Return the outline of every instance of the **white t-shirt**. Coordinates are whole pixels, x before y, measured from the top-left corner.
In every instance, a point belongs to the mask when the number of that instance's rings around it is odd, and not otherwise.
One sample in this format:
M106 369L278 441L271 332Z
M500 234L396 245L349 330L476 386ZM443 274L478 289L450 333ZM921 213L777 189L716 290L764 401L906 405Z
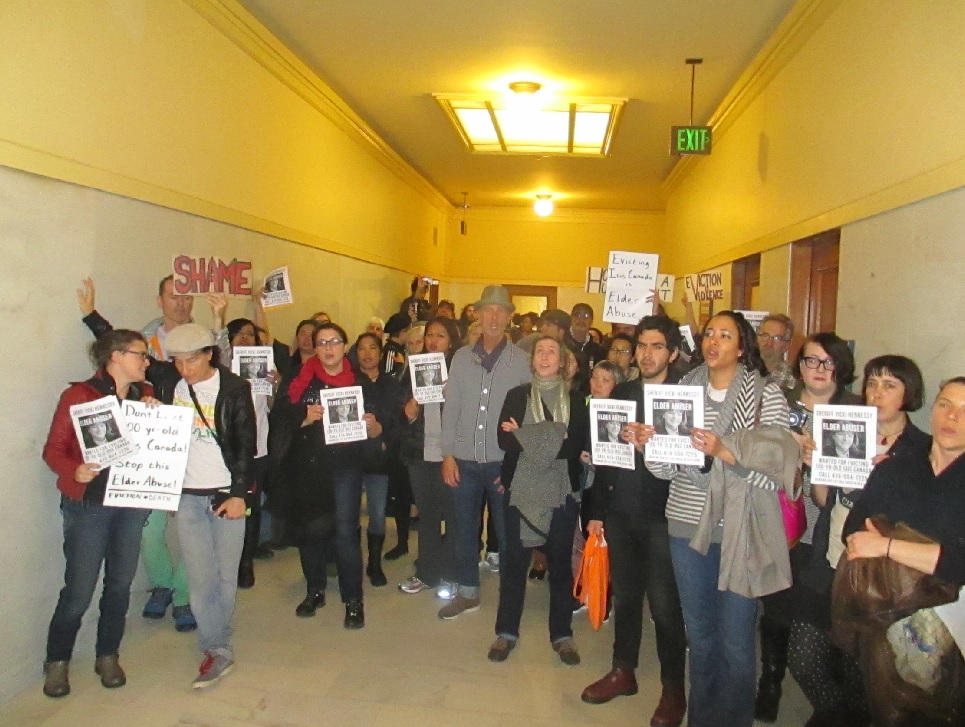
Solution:
M230 487L231 475L225 464L220 447L211 432L196 411L195 414L184 482L184 490L206 490ZM215 370L215 375L193 387L202 411L210 426L216 429L215 412L215 403L220 387L220 372ZM173 403L178 406L184 406L194 409L187 383L182 379L176 386Z
M264 394L252 394L256 419L256 451L255 458L261 458L267 456L269 423L269 418L268 395Z

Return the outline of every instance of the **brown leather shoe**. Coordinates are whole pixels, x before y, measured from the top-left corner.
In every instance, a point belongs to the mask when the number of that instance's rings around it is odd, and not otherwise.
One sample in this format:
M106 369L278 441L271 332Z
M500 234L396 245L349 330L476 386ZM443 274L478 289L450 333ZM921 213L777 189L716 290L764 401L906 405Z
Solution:
M585 688L581 696L582 701L592 704L603 704L618 696L633 695L638 692L638 686L633 669L615 667L602 678Z
M126 685L126 676L119 663L117 654L106 656L96 657L95 662L95 673L100 676L102 685L106 688L117 688Z
M683 686L675 687L664 686L661 698L650 722L651 727L678 727L683 721L686 711L686 698Z
M43 688L43 693L47 696L53 698L58 698L66 696L70 693L70 687L68 675L69 671L69 661L62 661L46 662L44 666L45 680Z

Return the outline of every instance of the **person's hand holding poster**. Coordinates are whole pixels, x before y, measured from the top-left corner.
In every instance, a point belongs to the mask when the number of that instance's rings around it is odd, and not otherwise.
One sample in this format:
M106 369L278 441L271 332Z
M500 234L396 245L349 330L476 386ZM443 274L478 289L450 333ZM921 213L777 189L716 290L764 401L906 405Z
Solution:
M262 304L263 308L277 307L294 303L288 266L284 266L268 273L264 281L264 292L262 298Z
M876 454L875 433L877 429L877 411L875 407L859 406L819 405L814 407L814 435L818 448L812 459L811 482L815 484L837 486L851 489L863 488L872 468L871 460Z
M108 506L131 507L176 511L179 505L195 413L191 408L170 405L150 406L140 402L125 401L122 406L128 436L140 447L137 453L113 465L107 485L104 504Z
M655 433L646 446L645 457L648 461L700 466L704 465L704 454L692 446L690 435L693 427L704 428L704 392L701 386L660 385L646 385L644 389L644 422L655 428Z
M441 352L417 354L409 356L409 369L412 386L413 398L420 404L439 402L444 402L444 388L448 378L445 354Z
M590 399L591 440L591 457L594 465L603 466L611 466L631 470L635 469L634 447L622 439L621 434L623 427L630 422L636 421L636 401L605 399Z
M320 402L324 409L323 421L325 440L327 444L332 444L359 441L364 441L367 437L366 422L361 418L364 414L364 406L362 388L358 386L325 389L320 392Z
M137 452L137 445L128 437L123 416L117 398L113 396L107 396L91 402L71 406L69 410L73 425L83 456L83 462L97 464L102 469L110 466Z
M249 381L253 394L262 394L270 396L273 394L273 387L267 375L275 368L273 350L272 346L238 346L233 348L231 371Z

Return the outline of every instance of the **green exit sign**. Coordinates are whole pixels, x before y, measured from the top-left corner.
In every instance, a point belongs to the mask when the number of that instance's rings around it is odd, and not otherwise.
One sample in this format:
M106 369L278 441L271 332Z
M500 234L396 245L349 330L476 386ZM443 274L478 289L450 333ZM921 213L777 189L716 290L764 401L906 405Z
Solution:
M675 155L707 155L711 154L712 136L712 128L708 126L672 126L671 131L671 153Z

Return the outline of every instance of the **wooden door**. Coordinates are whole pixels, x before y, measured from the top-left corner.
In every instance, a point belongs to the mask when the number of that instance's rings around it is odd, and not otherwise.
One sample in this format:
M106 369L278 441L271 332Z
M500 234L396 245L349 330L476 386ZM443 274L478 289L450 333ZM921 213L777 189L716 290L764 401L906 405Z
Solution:
M817 332L835 331L839 260L840 229L833 229L793 243L791 253L791 276L789 296L789 313L801 338Z
M537 286L505 285L516 308L516 313L523 313L532 312L541 313L546 310L555 309L557 305L557 288L550 286Z
M738 310L756 310L757 299L760 283L760 273L761 257L759 253L738 260L733 263L732 274L731 309Z

